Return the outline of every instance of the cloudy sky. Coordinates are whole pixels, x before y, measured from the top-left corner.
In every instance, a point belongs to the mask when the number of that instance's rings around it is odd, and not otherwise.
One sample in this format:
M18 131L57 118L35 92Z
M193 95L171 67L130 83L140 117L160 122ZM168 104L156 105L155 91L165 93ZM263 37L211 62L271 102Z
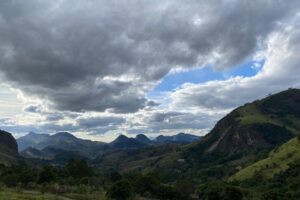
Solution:
M0 0L0 128L11 132L17 137L31 131L39 133L53 133L59 131L69 131L80 137L108 141L122 133L131 136L142 133L152 136L182 132L186 132L202 135L207 133L219 119L236 107L245 103L291 87L300 88L300 0L294 0L158 0L77 0Z

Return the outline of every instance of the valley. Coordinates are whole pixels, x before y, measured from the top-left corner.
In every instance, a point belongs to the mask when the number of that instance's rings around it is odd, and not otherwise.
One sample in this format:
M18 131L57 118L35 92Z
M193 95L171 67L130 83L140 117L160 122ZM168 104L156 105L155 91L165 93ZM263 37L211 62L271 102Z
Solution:
M166 199L172 200L207 199L241 199L250 200L259 199L263 200L276 198L285 199L299 199L300 169L300 89L290 89L241 106L237 108L219 121L207 135L199 137L183 133L172 136L160 136L152 140L141 134L131 138L121 135L109 143L91 141L78 138L67 132L59 132L52 135L31 133L15 140L10 133L1 130L0 157L1 164L0 173L0 196L10 195L15 200L22 194L22 198L33 199L68 199ZM31 193L25 191L36 191Z

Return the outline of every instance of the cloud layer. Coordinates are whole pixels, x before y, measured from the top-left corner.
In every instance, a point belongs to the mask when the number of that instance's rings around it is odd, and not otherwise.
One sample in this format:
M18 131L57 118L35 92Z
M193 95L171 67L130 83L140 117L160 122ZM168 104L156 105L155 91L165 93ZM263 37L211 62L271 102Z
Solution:
M255 76L249 77L240 77L242 76L233 77L223 81L212 81L202 84L185 84L180 88L171 94L173 108L180 107L187 109L219 110L230 109L266 96L289 88L300 88L300 81L299 77L300 71L300 57L298 50L300 47L300 35L299 24L293 27L289 26L281 31L273 34L266 40L266 47L264 54L265 63L263 67Z
M52 1L37 1L33 0L25 1L1 1L1 7L0 29L1 35L0 45L1 69L2 75L16 87L29 94L48 100L56 109L76 111L104 111L108 109L112 112L135 112L148 104L145 95L157 81L164 77L169 71L175 68L188 68L211 63L218 69L228 68L243 61L257 48L259 41L263 39L277 27L278 23L293 14L298 7L299 1L276 1L276 3L269 1L199 1L189 0L188 2L163 0L151 2L145 0L109 1L75 1L65 0L56 2Z
M127 130L141 129L156 132L163 130L204 129L211 127L215 120L234 107L246 102L288 87L299 87L299 58L297 54L299 39L297 20L300 4L299 0L277 0L273 1L257 0L250 1L230 0L189 0L185 1L175 0L148 1L144 0L128 0L124 1L108 0L75 1L67 0L54 1L20 0L12 1L2 0L0 6L0 77L12 87L19 90L28 99L39 99L43 103L41 110L35 105L27 106L25 111L31 115L40 115L44 117L44 127L54 121L61 126L65 124L72 130L93 129L99 127L92 132L118 129ZM153 89L165 75L171 72L200 67L212 66L216 70L222 71L242 63L247 59L254 59L258 52L262 53L265 64L254 77L233 77L223 81L212 81L202 84L187 83L166 95L170 104L164 107L158 106L163 102L154 102L147 98L147 93ZM69 117L68 113L76 112L76 116Z

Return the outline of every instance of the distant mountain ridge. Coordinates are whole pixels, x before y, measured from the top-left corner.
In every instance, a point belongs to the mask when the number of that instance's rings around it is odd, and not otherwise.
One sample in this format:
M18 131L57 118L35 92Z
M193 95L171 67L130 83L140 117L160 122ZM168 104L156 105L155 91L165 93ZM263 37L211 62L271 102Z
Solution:
M190 143L198 140L202 137L198 136L184 133L178 133L180 134L169 136L165 136L161 135L157 137L154 141L161 143L171 143L169 142L178 143Z
M237 108L220 120L210 132L199 140L178 148L174 146L169 150L164 149L165 145L158 146L155 150L150 148L143 151L139 151L129 154L123 154L117 153L101 161L101 167L107 166L110 159L115 159L116 165L119 169L127 173L131 170L137 170L142 172L157 171L170 181L169 178L182 177L186 176L196 178L199 171L199 179L201 174L204 176L213 169L216 174L226 171L225 167L229 167L233 170L249 164L266 157L268 152L285 143L295 136L300 135L300 89L290 89L244 105ZM158 139L163 139L166 137L158 137ZM159 152L158 154L153 152Z
M170 136L165 136L161 135L154 139L155 140L150 140L147 136L143 134L139 134L134 138L130 138L124 135L120 135L113 141L109 143L99 142L89 140L81 139L76 137L70 133L66 132L59 132L53 135L45 134L39 134L31 132L26 135L17 139L18 145L20 146L19 150L21 151L29 147L37 148L42 149L48 146L58 146L61 148L66 149L73 148L72 145L76 145L89 144L91 145L100 144L104 145L105 144L116 147L122 143L128 143L130 146L133 142L136 144L132 146L141 146L140 142L146 145L161 143L189 143L197 140L201 138L201 137L194 135L184 133L180 133L176 135Z
M82 139L78 138L71 134L67 132L59 132L53 135L43 135L41 141L40 139L38 143L34 138L38 138L38 134L29 134L17 140L19 143L19 140L24 141L24 137L27 141L35 141L29 145L28 143L26 144L30 147L34 148L38 150L42 150L48 147L69 151L73 151L80 152L80 154L84 155L87 157L92 157L97 152L101 150L106 148L107 144L105 143L87 140ZM25 150L27 149L23 149L23 151Z
M29 147L33 147L39 143L43 142L44 141L51 136L48 134L38 134L33 132L29 132L28 134L24 136L17 139L17 142L19 147L19 151L21 151Z
M136 135L135 139L140 142L143 143L148 144L152 144L155 142L151 140L147 137L147 136L143 134L138 134L140 135Z
M141 148L146 146L147 144L144 143L139 141L134 138L129 138L123 135L119 135L121 136L118 136L115 140L110 143L109 143L112 148L122 148L120 149L127 148Z
M53 135L43 134L37 134L32 132L16 140L21 144L20 154L27 158L32 158L53 159L57 157L56 153L58 152L75 157L84 157L89 159L93 159L98 156L114 150L130 150L139 149L154 145L166 144L170 143L185 144L189 142L198 139L200 137L181 133L174 136L168 136L162 141L150 140L146 135L142 134L137 135L135 138L131 138L124 135L120 135L113 141L109 143L99 142L81 139L76 137L70 133L66 132L59 132ZM47 148L60 150L62 151L54 151L54 154L48 154Z

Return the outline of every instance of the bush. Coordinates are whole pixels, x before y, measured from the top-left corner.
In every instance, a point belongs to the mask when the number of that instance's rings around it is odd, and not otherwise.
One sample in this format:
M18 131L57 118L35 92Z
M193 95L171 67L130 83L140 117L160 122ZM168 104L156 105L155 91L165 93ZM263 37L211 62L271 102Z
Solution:
M0 191L4 190L5 188L5 184L1 182L0 183Z
M133 196L133 190L132 186L128 181L122 180L114 183L109 190L107 194L108 196L109 197L116 200L126 200Z
M156 192L158 185L159 187L160 182L158 178L152 175L148 175L146 176L142 176L137 178L137 180L135 180L133 186L134 184L134 190L138 193L144 196L145 196L146 193L151 194L155 193L155 190Z
M22 184L20 183L19 182L16 186L15 190L17 193L21 193L22 191Z
M187 180L181 180L177 182L175 186L176 186L176 190L180 192L184 198L185 199L190 199L191 194L194 194L194 190L195 188L192 182Z
M30 182L28 183L26 188L32 190L36 189L38 187L36 183L37 182Z
M284 199L284 194L277 190L272 190L268 191L262 194L262 200L279 200Z
M218 199L227 200L239 200L243 199L243 195L242 191L238 188L227 184L222 182L210 182L212 183L205 184L200 186L198 191L199 199L208 200L220 200Z
M85 160L82 160L78 161L71 159L67 164L65 167L66 174L69 176L77 178L89 177L93 175L94 173L91 167L90 168Z
M7 187L14 187L18 184L19 178L17 174L13 173L12 173L10 174L9 174L3 177L2 179L4 183Z
M46 183L55 182L53 181L57 180L57 174L54 168L49 166L45 166L47 167L44 167L39 176L39 183Z
M122 179L122 175L121 174L117 172L114 172L110 174L110 179L112 182L116 182L121 180Z
M28 186L28 183L32 182L36 182L37 180L38 175L35 171L35 170L26 169L22 171L19 176L19 180L22 184L26 186L27 184Z
M174 187L167 185L160 185L157 190L156 193L156 197L160 199L169 200L179 200L184 199L184 198L179 191L177 191Z

